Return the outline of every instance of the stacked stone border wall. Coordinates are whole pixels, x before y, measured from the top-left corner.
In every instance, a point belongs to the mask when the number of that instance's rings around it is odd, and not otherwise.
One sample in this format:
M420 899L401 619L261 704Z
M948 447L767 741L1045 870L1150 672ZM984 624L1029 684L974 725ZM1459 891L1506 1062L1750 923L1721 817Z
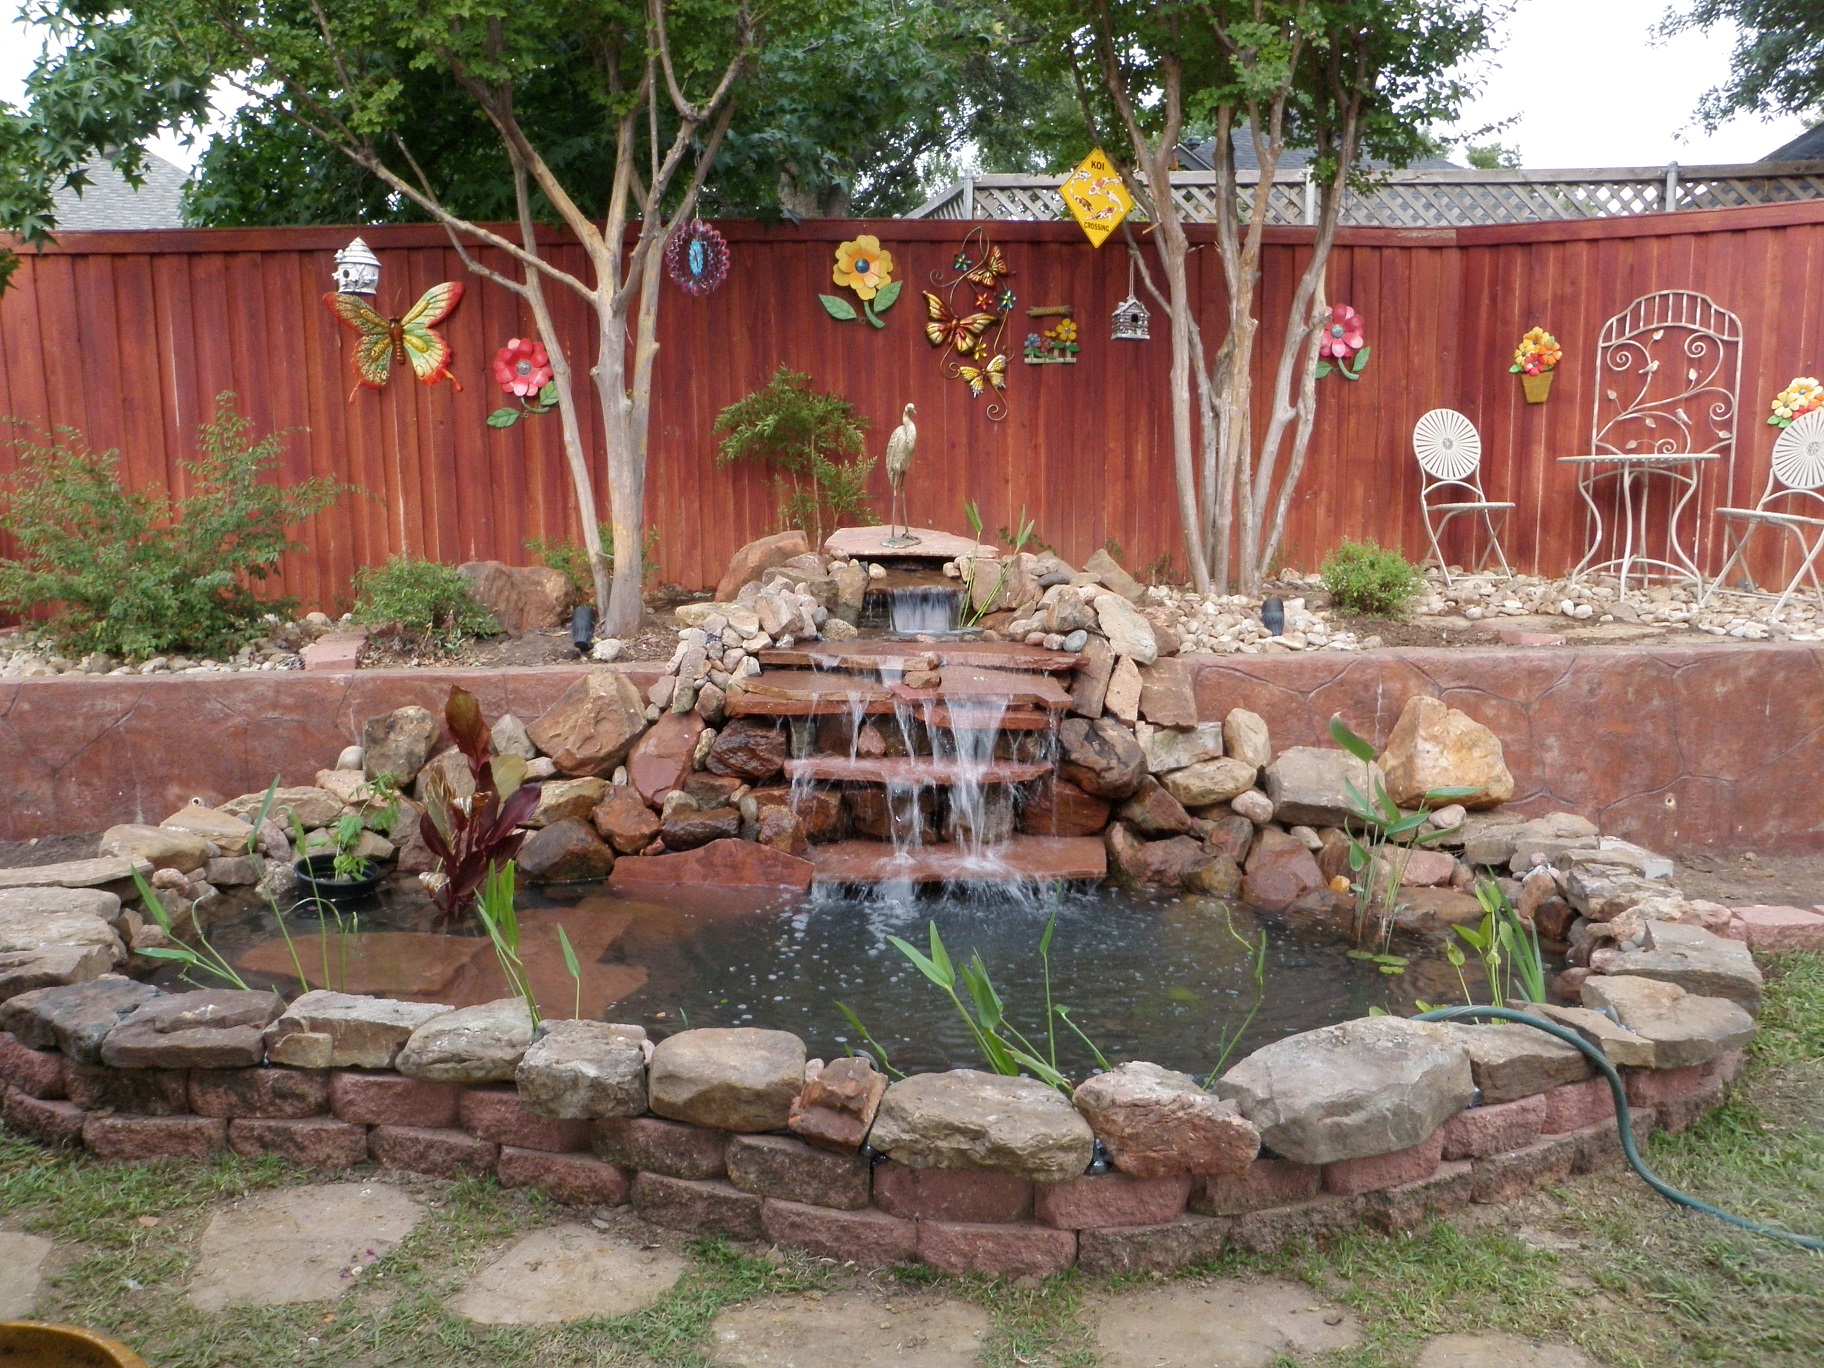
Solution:
M274 994L211 989L175 994L109 974L84 983L35 989L0 1002L0 1112L6 1128L46 1145L83 1147L101 1160L204 1160L226 1150L338 1171L363 1163L448 1177L494 1174L505 1187L535 1186L565 1204L631 1206L658 1226L770 1243L873 1266L917 1260L949 1273L1046 1274L1076 1265L1096 1274L1169 1271L1234 1247L1257 1251L1361 1227L1389 1232L1623 1164L1610 1088L1578 1050L1522 1025L1440 1025L1368 1016L1265 1045L1205 1088L1183 1074L1136 1062L1083 1081L1071 1098L1038 1082L961 1069L888 1083L866 1060L809 1061L797 1036L756 1028L686 1030L654 1044L642 1028L579 1020L533 1024L518 998L463 1009L315 991L286 1006ZM1722 1101L1756 1027L1762 979L1748 948L1819 948L1824 916L1773 918L1749 909L1722 936L1650 921L1642 948L1621 952L1580 984L1583 1006L1533 1008L1598 1045L1623 1073L1637 1142L1656 1128L1679 1132Z
M1192 672L1200 718L1217 722L1237 705L1263 716L1279 746L1328 744L1327 719L1340 711L1356 730L1381 744L1409 695L1427 692L1466 712L1500 735L1517 786L1512 808L1519 816L1564 808L1588 815L1607 833L1656 849L1742 844L1767 853L1824 850L1824 788L1814 781L1824 738L1824 650L1808 644L1714 646L1427 650L1179 658ZM536 669L238 673L221 675L33 679L0 683L0 757L9 790L0 808L0 840L24 839L159 819L196 796L209 806L266 786L277 772L286 784L309 784L322 758L359 739L359 722L411 703L439 711L453 683L476 692L487 715L537 716L587 669L579 666ZM633 665L624 671L641 690L657 680L662 667Z

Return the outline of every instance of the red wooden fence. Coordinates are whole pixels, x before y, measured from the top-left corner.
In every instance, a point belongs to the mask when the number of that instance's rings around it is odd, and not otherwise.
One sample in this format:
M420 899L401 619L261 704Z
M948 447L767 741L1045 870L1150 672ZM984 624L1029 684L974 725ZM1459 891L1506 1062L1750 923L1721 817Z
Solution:
M43 255L27 255L0 307L0 414L80 428L96 448L119 447L130 479L182 488L181 466L216 393L231 389L260 429L294 429L284 457L291 478L321 473L362 487L301 531L310 551L287 558L282 587L311 606L345 607L351 572L398 549L448 561L490 557L523 562L526 537L575 536L576 518L554 417L490 431L482 420L504 400L488 368L494 349L531 326L515 298L466 272L438 229L408 226L359 230L382 259L381 306L401 309L437 279L464 279L468 294L447 324L462 393L401 378L348 404L347 337L319 303L349 228L70 233ZM1155 308L1152 342L1111 342L1107 319L1128 285L1123 252L1091 249L1073 224L992 224L1018 294L1007 420L991 423L960 381L940 376L916 292L954 256L967 224L886 221L722 225L732 248L728 283L700 300L665 285L647 507L664 579L711 585L738 544L772 529L769 492L760 473L715 465L714 415L786 363L847 396L874 421L871 446L878 453L907 399L919 405L920 447L909 494L914 521L961 530L963 500L978 499L990 528L1028 510L1044 539L1073 561L1114 539L1133 568L1166 553L1182 568L1171 478L1165 325ZM1345 230L1331 266L1329 296L1364 313L1374 356L1361 382L1322 381L1318 429L1286 534L1285 560L1309 569L1340 539L1370 535L1416 556L1424 547L1408 433L1418 414L1439 404L1463 409L1483 431L1490 496L1518 502L1507 547L1518 566L1559 573L1580 554L1585 528L1572 477L1551 458L1589 449L1595 338L1604 320L1652 289L1695 288L1744 321L1738 451L1731 476L1711 478L1703 504L1758 498L1774 433L1764 422L1767 401L1792 375L1824 370L1824 317L1808 284L1824 274L1824 203L1554 224L1430 231ZM819 306L836 242L865 229L882 237L908 287L881 330L830 319ZM1026 367L1016 359L1028 305L1075 305L1084 343L1077 366ZM1528 407L1506 365L1520 333L1538 323L1556 332L1567 354L1549 404ZM1305 230L1273 230L1264 264L1263 392L1288 292L1309 247ZM580 359L592 334L583 307L556 291L562 328ZM1216 316L1221 281L1212 250L1197 251L1192 281ZM556 246L562 264L581 270L575 248Z

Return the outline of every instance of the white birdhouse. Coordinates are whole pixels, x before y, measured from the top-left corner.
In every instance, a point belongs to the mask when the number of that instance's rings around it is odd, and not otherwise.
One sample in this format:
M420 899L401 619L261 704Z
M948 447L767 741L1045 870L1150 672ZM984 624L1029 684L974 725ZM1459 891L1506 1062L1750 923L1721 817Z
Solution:
M381 263L361 238L357 237L344 248L336 252L334 277L337 292L371 296L376 295Z
M1131 292L1113 311L1111 334L1112 340L1150 340L1150 314L1142 302Z

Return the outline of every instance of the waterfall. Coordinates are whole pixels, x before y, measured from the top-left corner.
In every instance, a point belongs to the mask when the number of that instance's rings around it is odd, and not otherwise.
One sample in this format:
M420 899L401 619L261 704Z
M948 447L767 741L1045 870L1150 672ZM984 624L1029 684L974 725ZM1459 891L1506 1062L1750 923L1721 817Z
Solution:
M885 589L889 632L897 636L946 635L955 632L961 590L949 585L926 585Z

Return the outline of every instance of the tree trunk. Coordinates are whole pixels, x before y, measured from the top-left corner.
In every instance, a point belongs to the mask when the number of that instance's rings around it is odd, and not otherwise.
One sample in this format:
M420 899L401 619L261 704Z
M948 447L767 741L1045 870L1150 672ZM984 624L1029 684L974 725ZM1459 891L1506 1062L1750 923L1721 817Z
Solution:
M640 548L643 518L643 463L635 439L632 404L626 381L626 321L605 298L598 303L598 358L593 372L603 419L614 557L607 610L602 628L611 636L628 637L636 634L642 615Z

